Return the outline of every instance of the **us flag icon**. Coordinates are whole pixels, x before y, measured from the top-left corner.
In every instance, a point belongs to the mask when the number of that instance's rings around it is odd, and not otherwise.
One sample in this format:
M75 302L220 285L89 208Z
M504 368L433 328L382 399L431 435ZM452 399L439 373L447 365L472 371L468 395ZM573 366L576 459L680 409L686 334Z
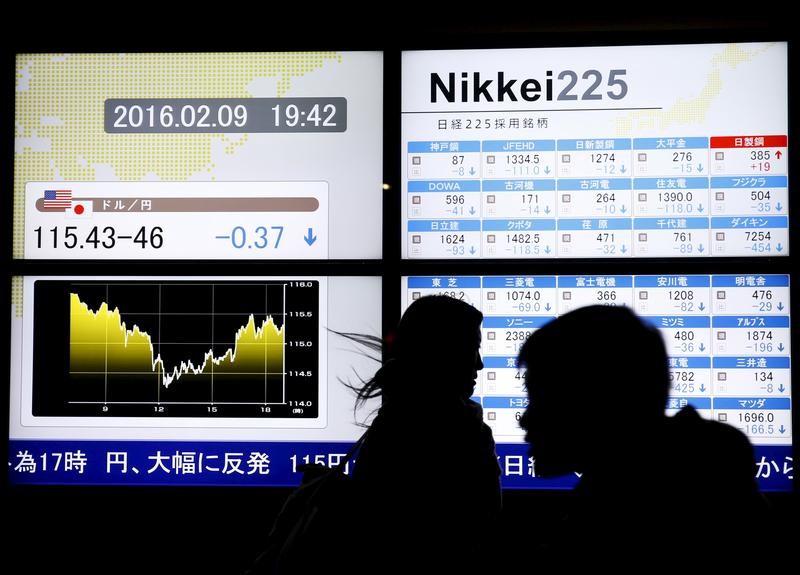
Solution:
M45 190L44 194L43 211L64 211L72 207L72 190Z

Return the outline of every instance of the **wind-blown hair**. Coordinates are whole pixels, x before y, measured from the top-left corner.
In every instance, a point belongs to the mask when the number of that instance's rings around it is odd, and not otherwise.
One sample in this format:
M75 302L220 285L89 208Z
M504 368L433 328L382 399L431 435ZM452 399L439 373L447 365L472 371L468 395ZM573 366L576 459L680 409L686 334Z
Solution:
M482 312L462 301L442 294L420 297L407 308L394 331L388 335L385 343L375 336L356 333L334 332L366 348L368 357L376 359L373 354L383 354L383 363L374 376L357 384L342 382L356 393L356 409L372 398L383 396L385 401L397 395L414 391L410 388L402 389L401 383L419 379L421 374L437 379L448 373L451 365L476 352L480 342L480 328L483 317Z

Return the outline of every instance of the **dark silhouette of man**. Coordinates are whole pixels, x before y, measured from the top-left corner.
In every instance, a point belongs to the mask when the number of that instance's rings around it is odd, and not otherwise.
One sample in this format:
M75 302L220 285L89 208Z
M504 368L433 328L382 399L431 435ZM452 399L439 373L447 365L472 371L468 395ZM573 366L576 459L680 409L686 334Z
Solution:
M538 557L543 562L569 567L617 567L649 569L672 558L689 558L692 564L712 567L739 566L758 556L764 548L766 505L756 485L753 450L746 436L730 425L702 419L693 408L687 406L671 418L664 413L670 383L667 354L660 333L625 307L589 306L563 315L532 334L520 350L518 363L527 370L525 379L530 403L520 422L530 446L537 476L553 476L575 472L581 474L564 521L552 530Z

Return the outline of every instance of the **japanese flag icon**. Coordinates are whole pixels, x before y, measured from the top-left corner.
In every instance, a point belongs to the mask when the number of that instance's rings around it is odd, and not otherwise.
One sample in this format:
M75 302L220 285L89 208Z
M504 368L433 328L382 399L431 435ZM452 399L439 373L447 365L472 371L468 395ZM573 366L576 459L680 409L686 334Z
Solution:
M91 217L93 210L93 204L92 200L77 200L71 202L71 206L65 210L66 217L72 219L82 219Z

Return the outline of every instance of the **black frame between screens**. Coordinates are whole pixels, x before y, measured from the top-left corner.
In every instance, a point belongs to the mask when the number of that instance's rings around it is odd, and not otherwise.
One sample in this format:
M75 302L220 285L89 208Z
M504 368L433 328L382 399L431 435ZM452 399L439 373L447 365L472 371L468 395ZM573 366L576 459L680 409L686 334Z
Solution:
M590 46L766 41L788 41L789 71L797 58L797 47L788 23L775 19L749 20L701 18L691 21L653 19L603 19L556 17L530 21L511 26L490 23L483 27L433 21L409 25L402 19L392 32L376 29L364 30L351 26L334 33L327 29L312 29L316 34L283 34L255 40L225 42L206 37L153 36L145 40L133 33L98 37L62 34L17 38L2 53L2 113L0 117L0 171L7 190L13 189L13 151L15 54L27 52L138 52L279 51L328 49L355 50L380 50L384 52L383 192L383 258L367 260L257 261L162 261L148 262L100 261L14 260L11 256L12 226L2 229L3 280L0 289L0 301L10 302L12 276L39 275L69 276L74 275L205 275L212 266L216 275L268 275L377 276L382 278L382 328L385 335L400 317L401 276L416 275L697 274L754 273L791 273L791 256L764 258L727 257L680 260L661 258L599 260L591 259L445 261L427 260L403 260L400 256L401 229L400 116L401 55L403 50L436 49L533 48L559 46ZM97 486L9 486L5 475L2 483L9 493L76 492L98 490ZM797 135L797 116L791 106L792 96L798 94L798 75L789 73L789 141ZM798 247L799 226L796 208L790 211L790 252ZM180 490L217 491L221 488L135 487L139 490L173 493ZM1 425L8 429L8 392L0 394ZM13 196L7 192L1 201L8 214L13 213ZM799 162L790 154L789 172L795 174ZM792 301L800 301L795 280L790 288ZM113 492L126 488L105 486L100 491ZM792 325L791 340L797 343L796 326ZM7 354L0 367L9 368ZM795 429L798 415L794 412L792 424ZM9 444L0 441L5 455ZM284 493L283 488L268 488Z

